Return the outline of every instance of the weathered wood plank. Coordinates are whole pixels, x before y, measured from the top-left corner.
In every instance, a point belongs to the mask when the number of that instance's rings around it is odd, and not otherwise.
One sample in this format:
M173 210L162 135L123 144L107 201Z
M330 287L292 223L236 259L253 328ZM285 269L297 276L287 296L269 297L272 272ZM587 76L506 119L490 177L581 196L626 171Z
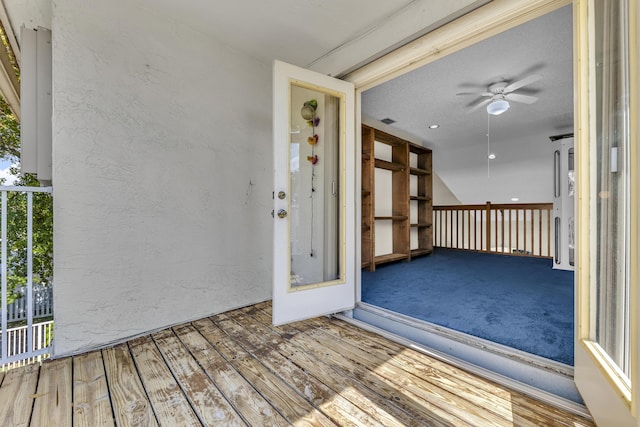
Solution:
M296 345L308 354L321 360L325 360L343 373L342 376L356 378L369 388L413 415L416 419L431 425L443 425L466 426L470 424L443 409L431 401L427 401L405 390L393 382L371 371L366 367L354 364L351 360L334 353L325 351L319 346L315 345L311 339L308 343L298 341L297 332L289 326L285 326L289 333L283 335L283 339L289 344L282 344L283 350L291 344ZM273 328L278 330L283 328Z
M114 426L114 418L109 397L101 352L96 351L79 355L73 358L73 403L74 407L73 422L73 426Z
M109 392L117 425L121 427L157 427L158 423L146 395L127 345L123 344L102 350L105 371L109 387Z
M149 335L129 342L129 348L139 372L140 378L159 421L161 425L200 426L201 424L186 398L163 359L155 344Z
M218 326L242 345L248 351L270 369L274 371L283 379L318 408L330 417L335 422L341 425L360 425L373 426L382 424L363 410L332 390L316 378L304 371L274 349L253 347L250 342L246 340L242 333L238 334L239 330L236 324L223 314L212 317ZM266 335L263 339L269 339Z
M292 324L279 329L288 333L299 331L293 338L295 343L303 346L317 341L317 346L305 349L316 351L316 357L325 357L348 358L344 366L354 365L359 368L356 375L360 376L375 373L391 384L395 385L406 392L410 392L419 398L441 408L445 412L468 423L479 425L511 425L510 417L504 417L493 413L482 405L484 401L479 404L471 402L444 388L436 382L428 380L437 371L433 370L427 371L427 375L424 379L410 371L403 371L391 363L397 356L396 354L379 357L372 353L358 342L331 339L323 332L321 328L311 327L309 321ZM456 391L464 392L464 389Z
M259 304L176 327L99 352L46 362L41 368L36 364L0 373L0 426L50 425L61 426L84 425L151 426L165 425L196 426L205 424L325 426L348 425L423 426L513 425L522 426L594 426L591 422L451 366L443 362L336 319L318 318L279 327L271 325L271 303ZM230 421L216 412L221 406L233 416Z
M305 396L299 394L286 382L275 374L242 348L209 320L201 320L194 323L199 332L237 369L252 384L288 421L297 426L324 426L328 427L337 425L310 403Z
M421 378L411 373L402 370L391 363L388 359L380 358L368 351L346 342L328 338L325 334L318 332L311 332L306 337L297 339L296 343L315 345L316 351L339 357L345 357L357 366L365 367L361 373L366 374L370 371L391 382L404 391L409 392L421 399L439 407L448 413L461 419L473 425L495 425L510 426L511 422L502 417L496 415L485 407L474 404L456 394L450 392L428 380L430 378Z
M377 393L381 390L367 387L355 376L333 364L331 359L315 357L305 349L290 342L290 337L284 338L278 335L273 335L272 330L265 326L238 312L232 318L238 323L237 329L233 329L235 334L241 334L243 330L247 332L243 336L259 351L266 351L270 348L276 351L316 378L382 423L387 426L417 426L421 425L438 426L451 425L443 422L430 413L424 417L417 416L415 411L405 411L411 408L397 389L385 389L387 393L383 396ZM271 336L269 345L262 337Z
M8 427L13 426L27 426L30 418L33 406L33 395L36 390L38 379L39 367L36 363L19 368L9 370L4 376L4 380L0 379L2 385L0 388L0 425Z
M367 331L358 328L345 322L323 318L315 318L307 325L315 330L349 342L357 342L360 347L365 348L383 358L388 358L396 366L419 377L426 378L478 405L482 405L507 419L518 418L520 424L524 426L529 425L533 426L555 423L558 419L562 420L559 425L573 426L583 424L590 426L590 422L579 416L567 413L559 409L483 379L423 354L406 348ZM514 401L518 401L517 413L514 412Z
M185 325L174 328L176 334L195 359L234 407L250 425L286 426L290 423L281 415L252 387L250 383L235 370L192 325Z
M206 425L245 426L244 422L235 410L218 390L213 382L202 369L176 336L172 330L165 330L152 335L153 339L167 362L169 368L174 374L185 394L202 423Z
M528 397L459 369L419 352L407 348L375 334L361 329L340 320L319 317L273 329L288 333L312 330L313 332L329 334L333 339L344 340L379 356L405 371L435 383L439 386L476 404L484 407L508 420L517 418L520 425L526 426L551 425L592 425L590 421ZM261 304L241 309L243 313L264 324L271 326L270 304Z
M39 380L36 393L33 397L35 399L31 421L31 425L36 426L45 426L52 425L52 420L55 420L54 425L62 427L72 425L72 358L65 358L44 362L41 367Z

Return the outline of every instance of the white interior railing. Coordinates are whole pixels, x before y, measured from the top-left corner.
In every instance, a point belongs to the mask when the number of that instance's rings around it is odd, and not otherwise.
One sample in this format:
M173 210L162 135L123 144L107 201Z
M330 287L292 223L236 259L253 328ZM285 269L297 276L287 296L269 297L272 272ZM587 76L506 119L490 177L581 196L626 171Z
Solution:
M1 329L0 334L0 366L12 365L27 360L38 360L49 353L52 333L52 309L44 315L42 304L37 304L34 297L39 295L34 291L33 272L33 193L52 193L52 187L0 186L0 281L1 287L0 310ZM8 303L8 267L9 257L7 240L8 230L8 197L10 193L23 193L26 199L26 284L23 290L23 298L16 301L24 308L23 314L16 317L15 310L10 314L12 309ZM43 318L50 318L45 322L34 323L34 319ZM9 323L17 320L21 321L19 325Z

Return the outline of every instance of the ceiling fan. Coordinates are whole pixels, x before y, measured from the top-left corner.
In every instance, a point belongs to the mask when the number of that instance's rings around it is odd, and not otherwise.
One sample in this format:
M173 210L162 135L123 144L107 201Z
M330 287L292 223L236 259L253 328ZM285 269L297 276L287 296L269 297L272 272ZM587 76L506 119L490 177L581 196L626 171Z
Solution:
M485 98L478 101L470 106L468 113L472 112L486 105L488 113L492 115L499 115L507 111L510 107L509 101L531 104L539 99L534 96L516 93L514 91L541 79L542 75L534 74L512 83L505 81L500 81L489 85L486 92L474 93L459 93L456 95L480 95Z

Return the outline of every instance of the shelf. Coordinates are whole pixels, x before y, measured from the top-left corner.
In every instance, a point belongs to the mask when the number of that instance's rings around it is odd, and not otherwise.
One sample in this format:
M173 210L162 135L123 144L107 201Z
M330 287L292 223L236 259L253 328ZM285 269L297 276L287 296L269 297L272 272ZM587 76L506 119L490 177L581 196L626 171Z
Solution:
M406 166L402 164L398 163L385 161L380 159L375 159L375 167L378 168L387 170L392 171L402 171L406 169Z
M433 249L415 249L411 250L411 256L413 257L423 255L431 254L433 251Z
M372 271L376 271L376 265L398 261L410 261L412 254L426 254L431 252L424 250L411 251L411 241L416 238L419 248L429 248L432 244L432 153L431 149L412 143L399 137L362 124L362 163L361 212L362 230L361 234L362 268ZM376 239L382 239L385 245L391 243L388 250L393 253L375 256ZM374 201L379 203L378 212L386 215L376 216L376 205ZM378 143L384 144L388 147L377 147ZM379 226L382 232L375 233ZM381 182L376 182L376 175Z
M418 223L410 224L411 227L430 227L433 225L429 222L424 222L422 223Z
M416 154L420 154L431 153L431 149L412 143L409 143L409 151L412 153Z
M408 254L397 254L391 253L393 254L388 254L377 256L374 258L374 262L376 265L379 264L396 261L408 259Z
M431 199L431 197L429 196L410 196L410 200L425 201L430 201Z
M406 216L402 216L399 215L395 216L377 216L373 219L378 220L393 220L397 221L406 220L409 218Z
M430 175L431 173L431 171L426 169L423 169L411 167L410 169L410 173L414 175Z

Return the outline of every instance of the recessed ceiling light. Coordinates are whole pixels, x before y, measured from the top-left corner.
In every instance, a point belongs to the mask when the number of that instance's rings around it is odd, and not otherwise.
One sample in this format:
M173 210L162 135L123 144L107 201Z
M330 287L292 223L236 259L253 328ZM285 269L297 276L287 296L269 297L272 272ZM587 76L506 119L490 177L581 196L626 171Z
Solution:
M430 130L431 129L434 129L439 128L440 125L438 124L432 124L428 126Z
M519 201L519 198L515 197L513 197L510 199L512 202L516 202Z
M496 159L496 155L494 153L490 153L488 156L488 159L492 160Z

